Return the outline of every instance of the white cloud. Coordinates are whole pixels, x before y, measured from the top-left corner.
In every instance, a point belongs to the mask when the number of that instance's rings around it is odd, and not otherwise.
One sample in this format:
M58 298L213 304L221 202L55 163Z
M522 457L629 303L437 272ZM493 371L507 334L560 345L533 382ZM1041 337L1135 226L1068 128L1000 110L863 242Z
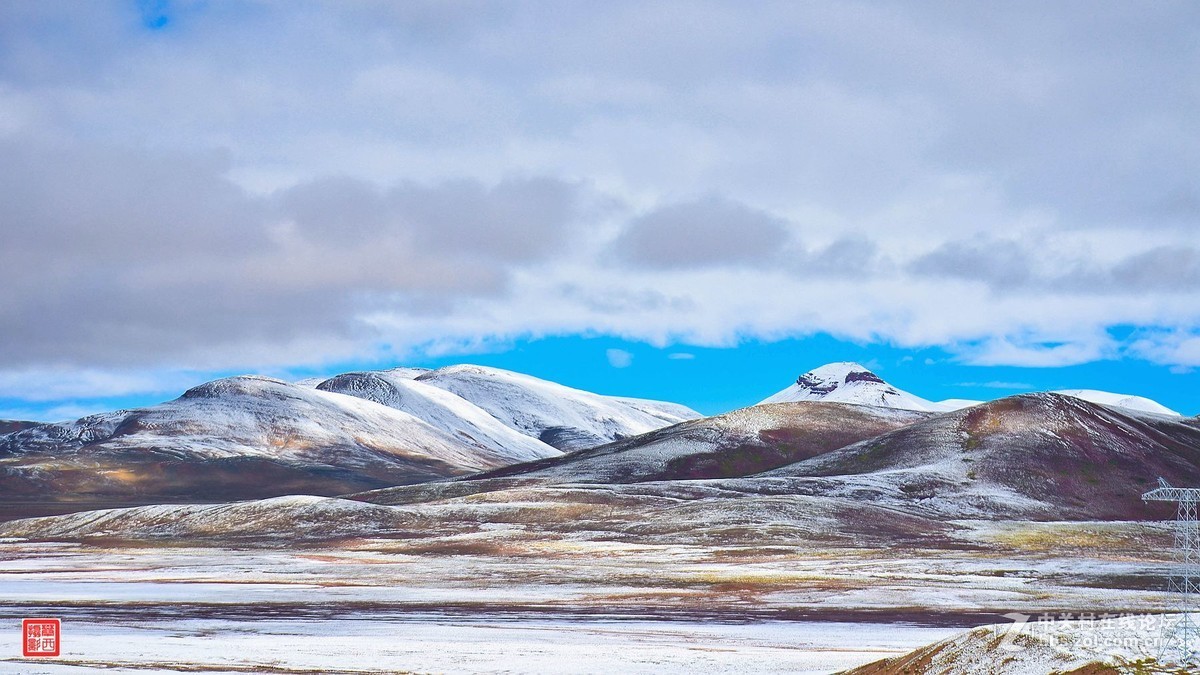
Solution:
M671 360L693 360L696 358L695 354L687 352L672 352L667 355L667 358Z
M606 350L606 358L611 367L620 369L630 367L633 362L633 354L625 350L619 349L611 348Z
M1191 44L1198 9L1188 5L1118 6L1083 14L1068 6L1003 7L981 18L956 5L741 3L583 3L548 12L539 4L364 3L198 4L172 15L166 31L143 31L133 8L118 4L23 3L0 15L0 142L9 161L0 172L0 371L49 377L40 395L0 374L0 393L53 398L169 387L158 372L273 368L488 348L522 337L578 333L710 346L823 332L858 341L947 348L966 363L1053 366L1128 355L1179 366L1200 363L1200 255L1195 248L1200 147L1189 112L1200 105L1195 88L1160 86L1185 81L1200 67ZM1176 332L1118 345L1105 330L1116 324ZM72 381L56 371L109 373Z
M50 406L45 408L24 406L0 408L0 420L44 422L57 422L72 421L89 415L111 411L113 407L104 402L85 403L68 403Z
M0 399L8 398L36 402L45 402L69 399L84 399L150 393L177 393L202 381L201 373L173 370L165 372L125 369L26 368L17 370L0 370Z
M965 350L962 359L965 363L982 366L1007 365L1030 367L1055 367L1075 365L1117 356L1117 345L1105 337L1097 336L1091 340L1085 339L1062 343L1042 343L1030 341L1015 341L1009 338L989 339L982 344Z
M978 387L1011 390L1029 390L1033 388L1033 385L1027 383L1003 381L990 381L986 382L964 382L955 384L954 386L963 387Z
M1174 331L1149 335L1136 340L1130 347L1130 352L1137 356L1157 363L1187 368L1200 367L1200 334L1183 331Z

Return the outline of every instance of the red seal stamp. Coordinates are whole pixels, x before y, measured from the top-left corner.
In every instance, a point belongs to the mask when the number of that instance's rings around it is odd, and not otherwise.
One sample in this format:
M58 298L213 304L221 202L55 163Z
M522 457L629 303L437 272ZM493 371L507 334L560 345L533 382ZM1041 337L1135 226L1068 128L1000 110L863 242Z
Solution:
M28 657L55 657L60 655L61 647L61 619L42 618L22 619L23 647L23 656Z

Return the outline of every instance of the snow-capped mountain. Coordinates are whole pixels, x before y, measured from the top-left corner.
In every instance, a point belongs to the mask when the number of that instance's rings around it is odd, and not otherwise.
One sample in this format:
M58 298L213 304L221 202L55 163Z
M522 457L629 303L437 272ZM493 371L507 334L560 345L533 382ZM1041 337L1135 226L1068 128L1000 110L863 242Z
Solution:
M1182 418L1142 414L1055 393L1036 393L1003 398L963 410L944 414L759 475L763 477L804 477L806 482L789 486L793 491L859 498L956 517L992 517L1002 514L1038 519L1139 519L1152 512L1140 497L1161 476L1176 485L1200 485L1200 427Z
M487 459L415 416L350 396L307 388L263 376L236 376L195 386L175 400L144 408L90 416L70 423L44 425L4 436L0 447L19 455L52 446L61 451L86 449L90 451L144 448L173 456L222 457L256 455L278 460L330 462L341 453L350 461L363 450L363 463L389 457L441 463L469 470L505 463L503 459Z
M856 363L840 362L822 366L800 376L795 384L765 399L761 403L808 401L837 402L931 412L948 412L983 404L982 400L950 399L933 402L892 386L866 368ZM1178 417L1180 414L1153 400L1140 396L1085 389L1071 389L1052 392L1107 406L1135 412Z
M652 401L623 399L595 394L526 375L500 369L469 365L456 365L422 374L416 378L418 382L448 391L478 406L509 427L561 450L567 451L590 447L651 431L675 423L700 417L698 413L683 406Z
M1004 399L984 404L968 401L932 402L892 386L859 364L835 363L813 370L765 402L806 402L812 405L763 405L705 419L685 406L657 401L605 396L500 369L463 365L434 370L410 369L347 373L316 382L290 383L254 375L228 378L193 387L174 401L57 424L7 422L0 426L0 518L92 508L163 502L233 500L294 494L339 495L487 472L496 479L569 480L576 483L611 483L732 478L777 468L776 476L828 480L833 475L855 475L846 488L861 489L867 480L887 494L926 494L888 471L923 473L933 464L955 468L931 483L980 503L980 514L995 506L985 492L958 489L963 486L989 488L969 475L988 476L991 459L966 468L978 443L1003 450L996 458L1037 451L1033 464L1064 458L1071 471L1093 471L1092 462L1075 468L1073 456L1119 447L1118 455L1138 443L1162 446L1162 456L1194 453L1198 420L1183 417L1149 399L1087 390ZM799 460L816 469L845 455L847 464L828 474L823 469L790 473L781 467ZM1022 492L1005 483L1005 489L1050 510L1066 507L1036 491ZM1154 468L1167 478L1196 479L1181 463ZM1115 498L1062 484L1058 487L1101 505ZM863 472L888 447L899 464ZM932 447L947 450L929 463L906 464ZM975 423L980 416L995 420L1000 437ZM1128 471L1120 480L1140 484L1148 474ZM1064 418L1084 421L1063 427Z
M793 463L930 418L930 413L824 402L805 402L799 405L760 405L673 425L653 432L553 458L506 467L463 479L470 480L511 477L544 479L550 482L612 483L719 478L744 476Z
M508 465L518 460L511 456L477 444L470 444L412 415L367 400L256 376L240 376L210 382L191 389L175 400L145 408L94 415L70 423L38 425L0 436L0 500L52 502L83 499L112 505L160 499L242 499L300 492L331 495L378 487L443 478Z
M1139 412L1178 417L1183 415L1151 399L1134 395L1121 394L1088 389L1070 389L1053 392L1112 407L1116 407Z
M314 382L289 383L256 375L227 378L194 387L175 400L144 408L106 413L58 424L6 423L0 430L0 511L36 514L36 504L84 500L90 505L116 506L153 501L240 499L302 493L332 495L439 479L561 455L562 449L590 447L700 416L686 407L664 402L606 397L503 370L458 366L435 371L411 368L344 374Z
M767 403L806 401L825 401L929 412L943 412L973 405L978 402L961 400L932 402L896 388L887 383L865 367L853 362L838 362L822 366L800 376L794 384L760 402Z
M564 451L594 446L702 416L684 405L655 400L604 396L503 369L469 365L457 365L435 370L407 368L341 374L317 384L317 388L371 400L412 414L467 442L502 449L518 462L559 455Z
M506 463L520 462L561 455L561 451L539 440L521 433L502 423L486 411L467 400L451 392L413 379L424 372L411 369L346 373L323 381L316 386L317 390L334 392L368 400L408 413L428 423L467 445L477 447L486 455L496 456Z
M1059 394L1035 394L1006 398L945 415L822 402L757 406L668 428L601 447L481 475L378 490L348 497L396 509L301 496L225 505L165 505L16 521L0 525L0 536L67 540L92 537L275 540L378 536L407 538L515 522L556 532L575 532L577 528L611 528L625 539L661 543L697 536L724 543L777 527L774 537L876 537L925 545L953 535L946 519L1125 520L1157 515L1139 496L1159 475L1180 486L1200 483L1200 421L1130 413Z

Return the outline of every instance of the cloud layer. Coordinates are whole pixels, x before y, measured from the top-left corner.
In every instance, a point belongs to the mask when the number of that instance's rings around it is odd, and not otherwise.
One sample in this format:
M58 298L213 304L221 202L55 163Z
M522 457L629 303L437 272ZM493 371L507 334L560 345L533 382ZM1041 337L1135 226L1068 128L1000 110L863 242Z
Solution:
M857 340L946 347L971 363L1052 365L1126 356L1185 367L1200 365L1200 149L1194 3L1018 3L981 11L958 4L634 3L159 3L141 15L132 3L11 4L0 15L0 374L67 367L112 370L261 368L403 355L414 349L540 334L608 334L660 343L733 344L739 340L827 332Z

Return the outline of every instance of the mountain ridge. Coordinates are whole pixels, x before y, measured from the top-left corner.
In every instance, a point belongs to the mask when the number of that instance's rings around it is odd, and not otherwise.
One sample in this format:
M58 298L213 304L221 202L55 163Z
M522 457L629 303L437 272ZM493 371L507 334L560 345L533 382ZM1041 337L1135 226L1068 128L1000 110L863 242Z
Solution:
M949 412L988 402L965 399L947 399L940 401L931 401L896 387L862 365L854 362L832 362L808 371L797 378L793 384L761 401L759 404L794 401L825 401L935 412ZM1179 413L1147 397L1090 389L1062 389L1048 392L1070 396L1093 403L1144 413L1183 417Z
M508 426L465 398L416 378L436 372L423 369L395 369L345 374L315 382L291 383L257 374L229 377L196 385L172 400L140 408L101 413L62 423L7 423L0 437L0 517L62 510L69 503L110 506L144 503L262 498L295 493L327 496L453 477L562 453L557 448ZM664 402L638 401L635 405L530 378L534 385L571 396L572 415L559 416L551 396L539 418L558 427L559 435L580 439L595 438L607 423L615 436L665 426L691 409ZM513 379L516 374L492 370L503 378ZM573 429L571 423L600 425Z
M1143 519L1154 510L1141 502L1140 495L1161 476L1179 485L1200 485L1200 427L1181 419L1131 412L1056 393L1038 393L1013 396L934 417L758 476L803 478L823 494L838 495L853 493L890 503L957 517L974 517L989 513L1039 519Z
M968 401L933 402L896 388L862 365L852 362L834 362L818 367L799 376L794 384L764 399L760 404L769 403L808 401L820 401L835 402L931 412L945 412L962 406L957 403L974 404Z
M531 376L501 369L467 364L460 364L420 374L415 381L444 389L463 398L487 412L507 426L564 451L583 449L643 433L685 420L677 413L684 412L700 417L698 413L677 404L640 400L639 406L656 405L653 414L616 398L588 392Z

